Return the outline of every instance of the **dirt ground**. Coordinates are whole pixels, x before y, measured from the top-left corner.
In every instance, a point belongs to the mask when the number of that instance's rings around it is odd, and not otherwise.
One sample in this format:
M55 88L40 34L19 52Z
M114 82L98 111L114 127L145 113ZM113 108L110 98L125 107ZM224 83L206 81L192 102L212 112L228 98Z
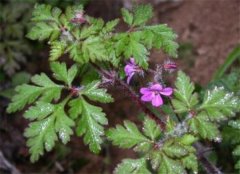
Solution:
M158 13L160 23L161 22L166 23L174 29L179 36L179 43L192 43L194 50L194 65L185 70L189 73L193 80L201 84L205 84L210 81L213 75L216 70L224 61L227 56L233 49L236 45L240 43L240 0L186 0L174 9L161 13L160 9ZM185 61L180 62L180 66L183 65L184 66ZM157 8L161 9L160 4ZM184 57L180 57L180 59L184 59Z
M240 43L240 0L180 0L172 2L156 3L158 0L155 0L154 8L155 12L155 16L153 22L165 23L172 27L178 35L178 41L188 52L181 55L177 61L179 68L188 73L195 82L203 85L208 83L216 70L224 61L226 57L237 44ZM135 155L132 151L124 150L120 150L115 147L110 147L106 146L99 156L90 153L87 147L84 146L81 138L74 137L72 141L66 147L58 146L56 151L61 152L59 156L52 152L43 157L39 162L33 165L28 162L28 154L24 138L20 135L27 123L23 118L10 119L5 116L2 125L6 126L8 131L15 133L9 138L6 133L1 133L0 140L0 148L9 147L6 156L23 173L72 173L81 174L104 173L112 173L114 168L123 158L134 157ZM129 98L126 96L122 96L116 99L116 104L111 104L106 110L109 114L110 125L113 126L117 123L122 122L122 120L128 118L136 121L137 106L128 102ZM111 8L111 2L108 6L109 13L104 12L104 4L100 0L95 4L90 4L87 10L92 14L101 16L102 14L106 18L111 18L120 14L116 12L119 8ZM165 57L159 52L152 53L151 61L153 65L157 63L162 62ZM145 2L152 2L154 1L145 0ZM13 122L15 125L8 125ZM17 140L15 137L19 137ZM18 130L15 129L17 126Z

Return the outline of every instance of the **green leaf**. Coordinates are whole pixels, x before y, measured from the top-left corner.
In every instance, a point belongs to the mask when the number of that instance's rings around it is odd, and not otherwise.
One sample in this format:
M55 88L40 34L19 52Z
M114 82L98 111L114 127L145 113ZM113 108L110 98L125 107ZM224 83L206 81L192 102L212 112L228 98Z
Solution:
M76 43L75 43L73 44L70 46L69 46L67 50L69 51L70 57L72 59L77 62L82 64L86 62L83 60L82 52L81 49L80 44Z
M43 21L49 22L50 21L54 21L56 22L61 14L63 12L58 8L54 7L52 10L52 7L50 5L40 4L42 5L37 4L34 9L33 14L32 20L36 22Z
M41 120L48 116L50 114L54 111L54 105L45 102L39 101L40 102L36 102L36 106L32 106L24 113L24 117L30 120L34 120L36 119Z
M118 24L119 23L119 19L117 19L107 22L105 26L102 30L103 33L107 33L113 31L114 29Z
M25 113L25 117L32 119L37 119L37 121L30 123L29 127L26 129L24 135L28 138L27 142L27 146L30 147L31 159L32 163L39 159L40 156L43 155L45 149L48 151L52 150L52 149L55 145L55 141L57 141L59 135L59 137L64 144L66 144L70 139L70 135L74 134L71 128L73 125L74 127L74 122L65 114L64 107L65 103L64 102L59 104L53 106L53 105L45 103L38 103L36 107L32 107ZM48 108L43 108L44 105L50 107ZM39 109L41 110L36 110Z
M112 141L114 145L116 145L122 148L130 148L139 144L143 142L149 142L149 141L138 129L136 125L132 122L128 121L124 121L124 127L120 125L117 125L116 128L112 128L107 131L106 134L108 138L108 139Z
M232 152L234 156L240 156L240 145L238 145L234 150L233 152Z
M62 86L56 84L47 77L46 74L42 73L43 74L32 76L31 81L36 85L30 85L24 84L17 87L16 89L17 95L13 96L12 100L7 109L7 112L10 113L15 112L22 109L25 105L33 103L38 97L42 95L42 97L38 100L50 102L54 99L56 100L60 98L61 90L62 90Z
M141 159L125 159L121 162L123 163L117 164L119 165L115 168L114 173L119 174L151 174L151 173L147 168L147 164L145 159L143 158L139 158Z
M105 103L113 102L113 98L106 92L107 90L102 88L98 88L100 84L100 81L93 81L93 82L85 86L83 90L80 91L80 93L86 96L91 100L100 102Z
M186 171L185 171L183 166L182 165L178 160L174 160L164 155L162 155L162 158L159 169L158 170L158 174L186 174Z
M128 41L126 46L125 44L126 50L125 48L124 53L125 57L129 58L133 56L137 64L138 64L144 68L147 68L148 66L148 61L147 63L148 58L147 57L149 53L148 52L144 45L140 43L138 36L133 34L129 36ZM123 39L125 39L124 37Z
M216 87L212 90L206 91L205 96L204 94L204 99L203 103L200 107L200 109L206 111L206 112L208 115L210 120L215 121L223 120L227 118L226 117L234 116L238 109L238 107L240 104L240 100L236 97L234 97L233 93L229 93L225 91L223 87Z
M30 147L29 151L31 155L31 161L34 162L38 160L41 155L43 155L44 151L44 147L47 151L53 150L51 149L55 146L55 142L57 139L57 135L54 129L54 117L49 117L42 120L36 122L30 123L29 127L26 129L24 135L28 138L27 142L27 146Z
M82 113L79 121L77 127L77 135L79 136L84 135L84 143L89 145L90 150L95 153L99 153L100 149L101 151L101 146L100 146L102 142L101 136L104 135L104 130L103 125L107 125L108 122L106 116L105 118L105 113L103 113L101 108L99 107L94 106L86 102L83 98L79 98L79 103L81 99L82 110L81 113Z
M190 134L186 134L181 137L179 142L184 145L192 145L196 140L197 142L197 138L194 136Z
M69 110L69 114L71 118L75 119L80 115L82 114L82 108L83 110L81 98L80 99L78 98L76 99L71 100L69 103L68 102L70 108Z
M60 140L65 144L70 141L70 135L74 134L71 128L72 127L75 125L74 121L70 118L68 117L64 111L64 107L63 105L59 105L55 112L56 116L55 125L55 131L58 132Z
M191 153L191 154L181 159L183 166L186 167L186 168L191 170L195 173L199 172L198 171L198 160L196 156L196 155Z
M137 5L135 9L134 7L133 25L136 26L145 24L151 17L152 19L153 14L152 7L151 5L138 5L138 7Z
M144 125L143 130L144 134L150 138L152 140L154 140L159 137L161 133L161 129L160 128L156 123L155 121L147 117L146 117L144 121Z
M240 121L238 118L237 120L233 120L229 121L228 125L236 129L239 129L240 131Z
M192 131L197 134L199 134L202 138L206 139L219 141L220 137L220 133L216 125L215 124L210 122L202 117L204 114L205 113L200 113L200 114L189 120L188 123L191 130Z
M65 42L63 42L55 41L51 43L50 57L48 58L52 61L53 61L57 60L61 55L63 55L65 50L66 44Z
M98 37L89 37L83 42L82 47L83 58L84 62L88 62L90 60L94 62L97 60L107 60L108 58L106 49L104 43L105 42Z
M177 36L173 31L171 28L164 24L160 24L160 25L147 26L143 27L141 36L142 40L142 41L148 48L152 48L153 47L158 49L162 48L164 52L168 54L168 55L176 58L177 56L177 51L178 45L176 41L175 41Z
M174 98L172 101L174 107L176 112L179 113L181 113L189 111L198 103L197 95L193 93L195 87L194 87L193 83L190 82L190 78L185 74L181 71L178 72L177 80L175 84L176 85L176 89L174 92Z
M172 157L172 158L177 157L177 158L182 157L188 154L188 151L183 145L175 143L172 144L164 143L163 150L167 156Z
M68 86L71 86L71 84L76 75L78 70L77 71L77 66L75 65L73 65L68 71L65 63L55 62L51 62L50 66L54 76L57 80L65 82Z
M58 24L52 23L53 24L49 24L42 22L37 23L34 27L32 27L30 31L27 35L28 38L33 40L37 40L37 39L41 41L46 39L50 38L50 40L55 40L60 34L60 30L57 25Z
M124 22L128 24L128 25L132 25L133 21L133 16L128 10L123 8L122 10L121 8L121 12L123 17Z

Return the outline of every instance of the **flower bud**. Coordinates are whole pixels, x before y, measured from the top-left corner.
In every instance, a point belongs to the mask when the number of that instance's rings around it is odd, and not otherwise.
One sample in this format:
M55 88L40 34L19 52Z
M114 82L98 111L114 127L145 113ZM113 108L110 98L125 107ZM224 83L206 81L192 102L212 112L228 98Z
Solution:
M164 62L163 66L164 70L171 73L172 72L176 70L177 68L177 67L176 63L170 60L168 60Z

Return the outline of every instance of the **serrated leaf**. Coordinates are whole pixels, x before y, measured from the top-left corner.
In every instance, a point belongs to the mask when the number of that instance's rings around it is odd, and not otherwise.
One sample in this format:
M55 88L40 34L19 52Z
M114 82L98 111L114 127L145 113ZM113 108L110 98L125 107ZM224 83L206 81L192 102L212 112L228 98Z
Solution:
M54 24L49 24L42 22L37 23L34 27L32 27L30 31L27 35L27 37L33 40L37 40L37 39L41 41L46 39L50 38L50 40L55 40L60 34L60 30L57 25L53 23Z
M102 32L107 33L113 31L113 30L117 25L119 23L119 19L117 19L107 22L105 26L102 30Z
M145 159L143 158L139 158L141 159L125 159L121 162L123 163L117 164L119 165L115 168L114 173L117 174L151 174L151 173L147 168L147 164Z
M197 142L197 138L194 136L190 134L186 134L184 135L180 138L179 142L184 145L192 145L196 140Z
M172 157L172 158L177 157L177 158L185 156L187 153L188 155L188 151L183 145L174 143L170 145L167 144L169 143L165 143L163 147L163 150L167 156Z
M41 155L43 155L44 151L44 147L47 151L53 150L52 149L55 145L55 141L57 140L57 136L55 131L54 128L54 117L48 117L44 119L39 121L34 122L29 124L29 126L25 131L24 135L28 138L27 142L27 146L30 148L29 151L31 154L31 162L34 162L38 160Z
M36 119L41 120L43 119L54 111L54 106L52 104L40 101L38 102L36 102L36 106L32 106L24 113L24 117L30 120L34 120Z
M113 102L113 98L106 92L107 90L103 88L98 88L100 84L100 81L92 81L94 82L90 83L84 87L84 89L80 91L80 93L86 96L91 100L100 102L105 103Z
M52 61L55 61L56 60L64 53L66 45L66 43L57 41L55 41L51 43L50 57L48 58Z
M128 25L132 25L133 21L133 16L128 10L123 8L122 10L121 8L121 12L123 17L124 23L125 21Z
M38 108L43 107L43 103L40 103L35 107L28 110L25 115L28 115L33 114L33 117L37 117L37 121L30 123L29 127L26 130L24 135L28 138L27 144L30 149L31 157L31 161L34 162L43 154L45 148L48 151L52 150L52 149L55 145L55 141L57 141L58 140L57 133L59 134L59 137L64 144L66 144L70 139L70 135L74 134L71 128L73 125L74 127L74 122L65 114L64 107L65 103L61 103L53 106L54 105L49 104L48 107L51 105L51 109L45 108L40 108L43 110L45 109L47 111L36 110ZM36 116L38 111L39 114L38 117ZM45 106L48 103L44 103Z
M17 111L22 109L25 105L33 103L38 97L42 95L42 96L39 100L43 101L48 102L52 101L53 99L57 100L60 96L62 88L62 86L56 84L47 77L46 74L42 73L43 74L32 76L31 81L38 86L24 84L17 87L16 90L17 94L12 98L12 100L7 109L8 113L16 112Z
M177 51L178 45L176 41L175 41L177 36L173 31L171 28L164 24L160 24L160 25L147 26L143 27L142 33L142 37L141 37L144 44L145 45L149 48L153 48L152 47L159 49L162 48L164 52L168 54L168 55L176 58L177 56Z
M152 7L151 5L139 5L135 7L133 11L134 11L133 21L133 25L136 26L145 24L151 17L152 19L153 14Z
M161 129L160 128L156 123L155 121L147 117L146 117L144 121L143 131L145 135L149 137L152 140L154 140L159 137L161 133Z
M72 100L68 103L70 108L69 110L69 114L72 119L76 119L78 116L82 114L82 103L81 98L76 98L78 99L74 99Z
M74 134L71 128L72 127L75 125L74 121L70 118L68 117L64 111L64 107L63 105L59 105L54 114L56 115L55 126L55 131L58 132L60 140L65 144L69 141L70 141L70 135Z
M202 138L211 140L215 140L219 139L220 135L220 133L216 125L215 124L210 122L206 120L201 117L201 114L203 114L205 113L201 113L188 121L189 126L191 130L192 131L197 134L199 134Z
M53 74L56 79L64 82L69 86L71 86L71 84L76 75L78 70L77 71L77 66L75 65L73 65L68 71L65 63L55 62L51 62L50 66L52 71L55 74Z
M129 58L133 56L137 64L143 67L143 68L147 68L148 66L148 59L147 57L149 53L148 52L144 45L140 43L138 36L133 34L129 36L128 40L123 40L123 43L127 42L127 45L125 45L124 56L127 58ZM127 38L123 38L121 39L125 39Z
M206 111L208 115L210 120L218 121L221 120L226 119L226 117L234 116L238 109L238 107L240 104L240 102L238 98L233 96L235 94L226 92L223 87L216 87L212 90L209 90L205 93L204 98L203 104L200 107L200 109Z
M69 51L70 58L77 62L82 64L85 63L85 59L84 61L81 49L80 44L75 43L73 44L70 46L69 46L67 50Z
M177 160L174 160L164 155L162 155L162 160L159 167L158 172L158 174L186 174L186 172L184 168L181 163Z
M181 159L183 166L186 167L186 168L191 170L195 173L199 172L198 171L198 160L196 156L196 155L191 153L191 154Z
M172 101L174 107L176 112L179 113L181 113L189 111L198 103L197 95L193 94L194 88L195 88L193 84L193 83L190 82L190 78L185 74L181 71L179 71L178 74L177 80L175 84L176 85L176 89L174 92L174 98Z
M99 152L101 148L102 139L101 136L104 135L104 130L103 125L106 125L108 122L106 116L105 118L105 113L103 113L101 108L99 107L94 106L88 103L82 98L81 97L82 112L81 117L78 123L77 128L77 135L79 136L84 135L84 143L89 145L90 150L95 153L99 153Z
M94 62L97 60L107 60L108 56L107 57L107 52L104 43L105 42L98 37L89 37L83 42L82 47L83 58L85 62L88 62L90 60Z
M116 145L122 148L130 148L139 144L143 142L149 142L149 141L138 129L136 125L132 122L128 121L124 121L124 127L120 125L117 125L116 128L112 128L107 131L106 134L108 138L108 139L112 141L114 145Z
M40 21L46 21L46 22L50 21L54 21L56 22L62 11L58 8L54 7L52 10L52 7L49 5L42 4L40 5L36 4L34 9L33 14L32 20L37 22Z

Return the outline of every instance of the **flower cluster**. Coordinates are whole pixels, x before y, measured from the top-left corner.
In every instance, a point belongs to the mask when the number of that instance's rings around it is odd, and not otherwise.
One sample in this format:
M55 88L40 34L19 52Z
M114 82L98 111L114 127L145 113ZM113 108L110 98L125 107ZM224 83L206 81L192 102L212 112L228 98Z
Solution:
M171 96L173 92L173 89L170 87L164 87L159 83L154 83L147 87L143 87L140 89L140 93L142 94L141 100L145 102L151 102L152 105L156 107L163 105L163 100L161 96ZM129 84L134 74L139 73L143 74L143 70L135 63L134 58L130 58L130 62L128 62L124 69L125 73L127 77L127 83ZM177 67L175 63L171 61L165 61L163 65L164 70L171 72L175 70Z

